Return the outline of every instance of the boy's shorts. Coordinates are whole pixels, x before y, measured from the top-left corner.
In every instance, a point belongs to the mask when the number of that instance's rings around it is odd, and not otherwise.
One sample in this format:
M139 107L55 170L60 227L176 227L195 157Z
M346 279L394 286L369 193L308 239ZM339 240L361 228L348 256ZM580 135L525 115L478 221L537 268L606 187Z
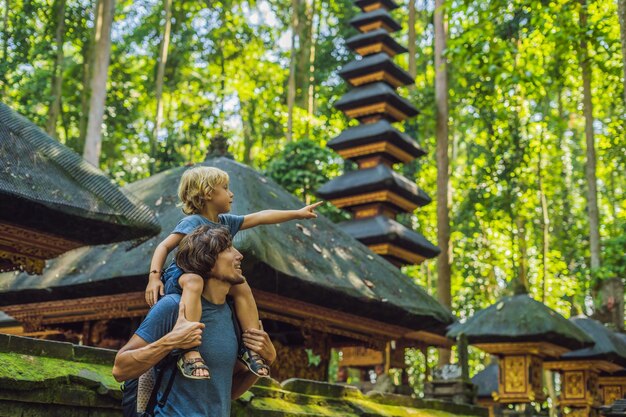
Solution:
M179 283L179 279L185 272L173 261L168 268L164 272L161 279L164 285L165 294L182 294L182 288Z

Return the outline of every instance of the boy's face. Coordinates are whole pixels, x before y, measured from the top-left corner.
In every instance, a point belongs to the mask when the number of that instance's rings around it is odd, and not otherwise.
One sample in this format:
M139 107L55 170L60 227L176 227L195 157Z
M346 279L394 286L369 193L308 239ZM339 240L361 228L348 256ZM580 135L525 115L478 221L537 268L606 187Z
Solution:
M218 185L211 194L211 198L208 202L213 205L218 212L219 213L226 213L231 210L231 206L233 199L234 194L230 191L228 182L223 184Z

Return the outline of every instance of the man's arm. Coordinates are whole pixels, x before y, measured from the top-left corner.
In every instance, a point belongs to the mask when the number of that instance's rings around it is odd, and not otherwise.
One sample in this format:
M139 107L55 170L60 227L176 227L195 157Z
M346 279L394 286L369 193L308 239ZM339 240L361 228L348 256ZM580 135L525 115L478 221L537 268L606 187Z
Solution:
M201 335L204 324L197 322L191 322L185 319L184 303L179 303L179 312L177 321L173 329L168 333L158 340L152 343L148 343L139 336L134 335L126 345L119 350L116 356L112 373L115 379L119 382L138 377L155 365L169 353L176 348L187 349L201 345Z
M239 230L243 230L261 225L281 223L292 220L317 218L317 215L314 210L324 202L318 202L304 207L298 210L266 210L246 215Z
M268 335L265 331L256 329L249 329L244 332L242 337L245 345L250 349L258 354L270 365L276 360L276 351ZM244 393L257 381L258 377L248 370L244 365L237 361L233 375L231 394L231 399L237 399Z

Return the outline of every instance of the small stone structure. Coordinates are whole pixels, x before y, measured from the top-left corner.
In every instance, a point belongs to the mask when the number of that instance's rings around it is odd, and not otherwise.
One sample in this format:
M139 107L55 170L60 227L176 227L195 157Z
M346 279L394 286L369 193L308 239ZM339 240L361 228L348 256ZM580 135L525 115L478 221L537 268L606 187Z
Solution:
M121 416L120 402L121 398L120 386L111 375L111 367L115 354L112 350L85 347L64 343L0 334L0 412L0 417L26 416L31 417L104 417Z

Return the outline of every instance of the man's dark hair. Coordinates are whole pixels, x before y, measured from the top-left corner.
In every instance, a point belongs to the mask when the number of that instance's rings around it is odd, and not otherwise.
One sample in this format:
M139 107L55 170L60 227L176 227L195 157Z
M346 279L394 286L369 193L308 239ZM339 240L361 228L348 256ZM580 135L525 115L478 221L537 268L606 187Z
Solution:
M186 273L194 273L199 275L204 279L209 279L211 271L215 264L218 255L232 245L232 240L229 230L223 227L217 227L205 225L200 227L184 237L179 244L178 251L176 255L176 264Z

